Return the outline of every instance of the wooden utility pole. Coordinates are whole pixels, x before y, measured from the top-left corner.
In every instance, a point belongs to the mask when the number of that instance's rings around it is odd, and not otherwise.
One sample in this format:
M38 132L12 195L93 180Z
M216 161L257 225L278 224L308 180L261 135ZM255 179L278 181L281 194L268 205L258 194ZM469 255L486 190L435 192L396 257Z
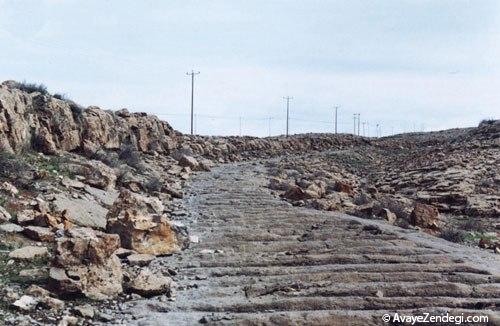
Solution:
M191 76L191 135L193 135L193 131L194 124L193 126L194 114L194 76L200 74L200 72L196 72L193 70L190 72L186 73L186 75Z

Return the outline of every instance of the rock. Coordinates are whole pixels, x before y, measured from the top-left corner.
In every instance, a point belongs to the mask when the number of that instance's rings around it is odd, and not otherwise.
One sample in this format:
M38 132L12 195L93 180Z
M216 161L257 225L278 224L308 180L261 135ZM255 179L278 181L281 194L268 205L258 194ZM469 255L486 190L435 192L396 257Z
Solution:
M71 188L79 189L83 189L85 188L85 184L79 181L65 177L61 180L61 184L66 187Z
M179 160L179 165L183 167L188 167L194 171L198 170L200 169L200 165L196 159L194 157L186 155L182 155Z
M335 191L345 193L351 196L354 195L354 190L353 186L347 183L341 181L337 181L335 185Z
M179 251L188 245L189 241L185 229L172 224L163 216L163 206L160 201L156 198L142 196L126 190L121 193L108 214L107 233L114 233L119 235L124 248L135 250L137 253L144 254L161 255L174 253Z
M42 213L42 214L35 215L34 219L31 223L37 226L44 227L58 228L62 222L62 219L58 216L46 213Z
M89 160L89 161L74 163L66 164L66 168L71 172L75 174L81 175L85 178L84 181L87 184L94 187L105 190L109 190L113 189L116 183L117 178L114 170L105 164L99 161L95 160Z
M36 241L47 242L52 242L56 239L54 234L49 228L36 226L29 226L25 228L24 229L23 233L29 238Z
M34 269L25 269L20 271L19 274L20 277L32 279L42 278L46 276L48 271L48 268L38 268Z
M439 212L437 208L431 205L424 204L420 203L417 203L414 208L410 216L410 224L424 228L434 229L438 229L440 220L439 217Z
M54 267L50 269L49 276L51 285L60 295L82 294L92 299L99 300L106 300L114 297L123 292L122 284L123 276L120 262L118 258L114 253L120 246L120 240L117 235L107 234L87 228L74 228L66 231L66 236L57 239L56 255L53 262Z
M10 183L5 181L5 182L0 183L0 190L2 190L8 193L13 196L15 196L19 194L19 190L13 185Z
M36 212L32 210L25 210L18 212L16 219L17 219L17 223L21 225L26 225L31 224L33 223L35 218Z
M70 316L66 315L65 317L64 315L58 325L59 326L68 326L77 325L78 323L78 318L74 316Z
M309 194L304 191L303 189L298 186L293 186L285 192L282 196L284 198L289 199L294 201L298 201L307 199L311 198Z
M11 216L11 215L6 209L1 206L0 207L0 221L10 221L12 217Z
M63 309L65 305L63 301L52 297L52 293L47 290L36 285L31 285L26 292L27 294L34 297L38 300L40 305L44 308L55 310L59 310Z
M94 308L91 306L87 304L87 305L78 306L74 308L74 310L76 313L78 315L85 318L92 319L94 318L95 312Z
M39 302L36 298L27 295L23 295L20 299L16 300L12 305L13 307L22 311L26 311L27 312L35 309Z
M57 211L66 212L65 216L68 220L77 225L85 227L89 227L99 229L106 229L106 217L108 210L94 201L86 199L78 199L70 198L63 194L57 194L53 203L55 208Z
M5 223L0 225L0 232L9 233L18 233L22 232L24 228L16 224L10 223Z
M387 208L382 208L378 214L378 216L386 220L388 223L393 224L397 220L397 216Z
M19 249L17 249L9 253L9 257L16 260L32 260L36 258L40 258L47 257L49 253L48 254L48 249L45 247L26 246Z
M130 255L135 254L137 253L133 250L122 248L120 248L116 250L114 254L120 258L125 258Z
M288 190L294 186L291 182L280 179L280 178L275 177L270 179L268 187L273 190L287 191Z
M132 254L127 257L127 260L130 265L135 266L146 266L150 264L156 257L156 256L148 254Z
M142 269L136 277L130 282L129 286L129 290L142 296L148 297L165 294L170 295L172 288L175 284L171 278L159 275L155 275L148 269Z

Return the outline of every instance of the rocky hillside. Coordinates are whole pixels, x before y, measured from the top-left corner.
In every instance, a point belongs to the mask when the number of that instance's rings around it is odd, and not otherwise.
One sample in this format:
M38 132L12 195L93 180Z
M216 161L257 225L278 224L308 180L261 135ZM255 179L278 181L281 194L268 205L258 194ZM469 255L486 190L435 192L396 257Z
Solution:
M436 234L473 227L473 241L481 240L483 246L495 249L499 210L499 146L500 122L486 122L477 128L371 139L347 135L313 134L269 138L188 136L173 130L169 124L144 113L132 113L124 109L114 112L94 107L83 108L74 102L42 92L23 90L17 82L8 81L0 85L0 322L13 325L74 324L92 324L92 320L109 321L108 309L119 307L127 300L159 295L164 301L173 300L175 286L172 279L178 271L168 268L154 271L158 256L177 254L197 240L179 220L190 213L179 202L192 173L209 170L216 164L258 159L268 163L271 189L295 205L311 206L323 210L337 210L368 218L380 218L405 227L414 226Z
M340 149L361 145L366 141L352 136L308 135L262 139L247 137L195 137L183 135L173 130L169 124L145 113L131 113L124 109L114 112L94 107L83 108L74 102L42 92L28 91L16 82L8 81L0 85L0 234L0 281L2 298L0 302L0 321L11 325L57 323L67 325L79 320L107 320L106 308L134 298L163 295L167 300L172 294L174 270L152 271L148 266L158 256L178 253L192 241L187 230L177 219L187 213L178 200L183 197L183 190L193 171L208 170L214 164L334 148ZM95 300L89 303L84 298Z
M295 205L304 205L323 210L335 210L370 219L384 219L399 226L418 228L456 242L467 242L500 252L500 246L497 235L500 225L500 121L485 121L476 128L450 130L441 132L401 135L379 139L373 139L363 145L343 150L331 150L320 153L292 156L269 162L268 166L272 176L269 187Z

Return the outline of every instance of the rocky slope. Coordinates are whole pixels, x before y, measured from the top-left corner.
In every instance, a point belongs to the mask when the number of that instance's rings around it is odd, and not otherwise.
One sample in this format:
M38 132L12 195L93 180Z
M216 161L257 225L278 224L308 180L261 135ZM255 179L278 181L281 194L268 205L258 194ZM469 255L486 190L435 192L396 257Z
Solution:
M175 131L165 122L144 113L131 113L124 109L114 112L94 107L82 108L73 102L42 93L22 91L17 83L10 81L0 85L0 292L0 322L17 325L90 323L112 319L106 312L109 307L121 307L124 301L157 295L165 301L172 300L174 270L155 268L159 256L176 255L197 240L180 221L190 212L180 203L185 187L194 172L210 170L213 165L245 160L279 158L269 163L270 187L295 205L312 206L319 209L342 211L368 218L382 218L399 225L415 224L437 234L468 214L481 219L481 228L494 232L499 210L498 196L499 122L491 122L472 129L378 139L369 139L347 135L314 134L267 138L187 136ZM495 249L495 241L480 232L483 245Z
M500 225L500 121L488 121L475 128L422 134L404 135L372 140L366 144L345 150L330 150L326 152L287 157L269 163L269 170L272 176L268 187L277 191L279 195L297 205L304 205L324 210L335 210L366 218L383 219L401 226L419 227L432 234L438 234L455 241L469 241L500 252L497 235Z

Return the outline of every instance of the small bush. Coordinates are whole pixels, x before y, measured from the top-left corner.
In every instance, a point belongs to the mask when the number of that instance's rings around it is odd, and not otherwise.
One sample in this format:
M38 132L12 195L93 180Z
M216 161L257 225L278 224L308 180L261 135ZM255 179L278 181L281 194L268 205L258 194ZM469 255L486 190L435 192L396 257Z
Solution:
M484 232L484 228L481 224L481 223L478 219L471 217L469 217L464 223L462 226L463 229L469 231L480 232L480 233Z
M5 177L3 178L16 177L22 175L30 169L26 162L22 160L14 155L4 151L0 151L0 176Z
M458 243L462 243L466 240L467 236L467 232L461 230L449 228L445 229L441 232L440 237L448 241Z
M61 94L57 93L53 95L54 98L65 101L69 101L70 100L67 96L66 94Z
M16 87L20 90L24 91L28 93L40 92L40 93L45 95L49 94L47 88L44 84L28 83L24 81L20 83L17 83Z

